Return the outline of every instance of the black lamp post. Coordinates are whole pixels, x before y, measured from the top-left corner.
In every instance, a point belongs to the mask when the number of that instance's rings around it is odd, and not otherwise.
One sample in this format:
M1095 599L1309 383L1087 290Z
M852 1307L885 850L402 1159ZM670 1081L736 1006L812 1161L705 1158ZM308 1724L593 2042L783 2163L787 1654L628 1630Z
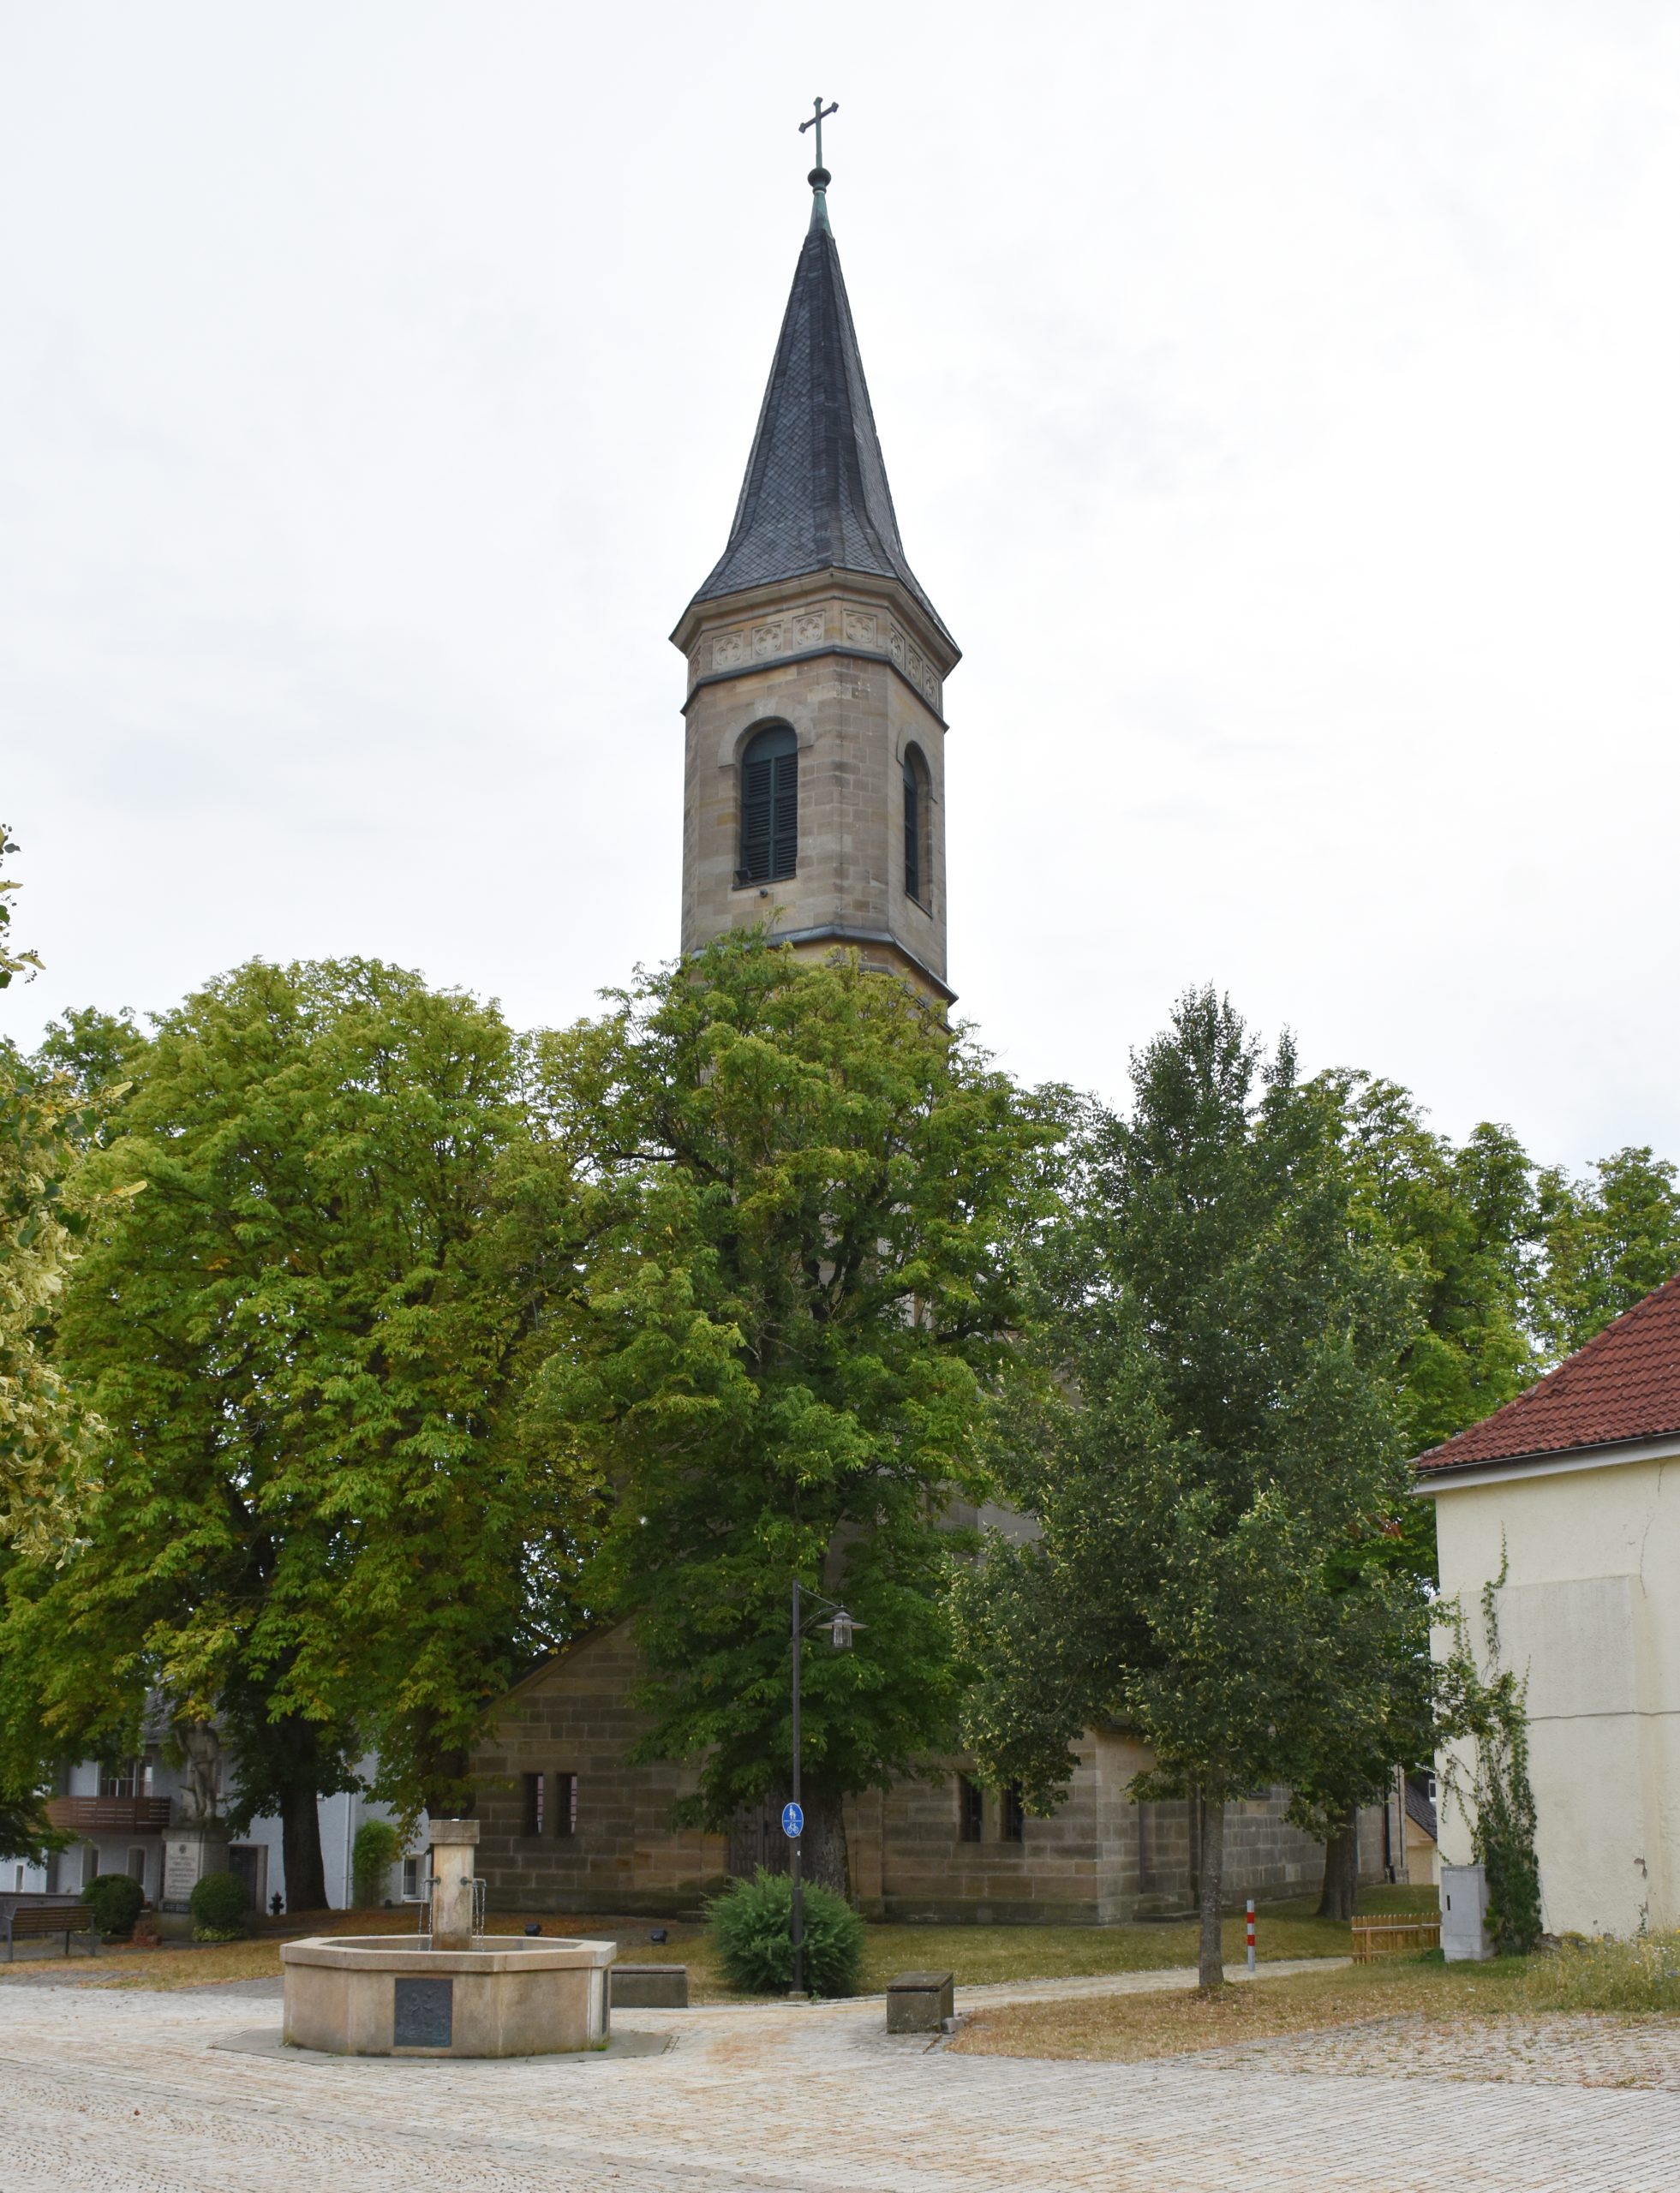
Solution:
M802 1864L803 1811L801 1801L801 1652L803 1635L809 1618L804 1614L804 1601L811 1598L831 1611L831 1620L814 1626L828 1628L834 1650L850 1650L858 1625L845 1608L803 1586L796 1577L792 1585L791 1636L792 1648L792 1803L783 1818L791 1843L791 1903L792 1991L796 1996L805 1993Z

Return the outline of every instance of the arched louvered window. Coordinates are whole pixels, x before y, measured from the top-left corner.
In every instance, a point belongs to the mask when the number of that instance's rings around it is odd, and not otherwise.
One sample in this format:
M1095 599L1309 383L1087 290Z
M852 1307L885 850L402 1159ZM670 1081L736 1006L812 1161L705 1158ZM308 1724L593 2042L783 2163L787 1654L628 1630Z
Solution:
M796 870L798 836L798 742L792 729L781 725L757 732L746 745L740 764L741 819L738 882L768 882L792 877Z
M929 779L925 762L919 750L912 746L906 750L902 768L905 887L908 895L924 905L928 903L930 886Z

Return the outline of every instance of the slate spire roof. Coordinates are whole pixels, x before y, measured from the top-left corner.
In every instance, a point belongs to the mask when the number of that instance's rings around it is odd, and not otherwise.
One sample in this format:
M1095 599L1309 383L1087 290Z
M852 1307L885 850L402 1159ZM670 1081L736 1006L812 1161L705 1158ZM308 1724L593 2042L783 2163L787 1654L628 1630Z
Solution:
M1539 1382L1494 1413L1419 1457L1414 1466L1421 1476L1451 1468L1680 1435L1680 1275L1641 1300Z
M947 642L950 637L905 558L835 243L828 224L824 192L817 188L810 228L800 253L729 541L723 556L693 598L698 603L768 583L832 569L895 578L907 589Z

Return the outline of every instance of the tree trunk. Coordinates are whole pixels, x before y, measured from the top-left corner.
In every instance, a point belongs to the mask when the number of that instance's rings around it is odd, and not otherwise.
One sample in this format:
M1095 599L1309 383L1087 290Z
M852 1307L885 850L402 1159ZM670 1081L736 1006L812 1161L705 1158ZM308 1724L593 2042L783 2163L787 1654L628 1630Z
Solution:
M1224 1985L1221 1919L1225 1807L1223 1799L1199 1793L1200 1821L1199 1882L1200 1927L1199 1952L1199 1987L1210 1992Z
M801 1795L805 1823L802 1839L802 1879L808 1884L815 1882L845 1897L849 1893L849 1869L841 1798L818 1784L815 1788L807 1782ZM786 1874L790 1871L791 1845L781 1826L782 1796L774 1792L760 1803L742 1808L728 1824L726 1865L732 1878L750 1878L760 1867L772 1874Z
M1356 1808L1349 1808L1338 1821L1326 1842L1323 1885L1317 1914L1319 1917L1345 1922L1353 1918L1358 1881L1358 1816Z
M289 1784L281 1795L282 1844L287 1911L292 1913L326 1909L327 1903L316 1790L312 1785Z
M445 1748L428 1743L422 1769L422 1802L428 1816L447 1819L472 1816L475 1798L469 1776L469 1754L461 1748Z
M841 1795L819 1783L804 1792L805 1825L802 1842L804 1878L844 1897L849 1896L849 1871Z

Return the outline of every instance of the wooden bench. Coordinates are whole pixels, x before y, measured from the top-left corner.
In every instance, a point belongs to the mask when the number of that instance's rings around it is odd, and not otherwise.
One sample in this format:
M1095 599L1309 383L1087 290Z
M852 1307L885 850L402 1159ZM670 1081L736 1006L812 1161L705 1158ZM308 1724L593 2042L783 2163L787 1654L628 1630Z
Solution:
M1441 1922L1438 1914L1419 1913L1413 1915L1386 1915L1380 1916L1356 1916L1352 1922L1352 1951L1355 1962L1368 1962L1388 1957L1408 1956L1439 1947Z
M99 1935L91 1909L78 1900L58 1903L19 1903L10 1905L0 1918L0 1927L3 1927L7 1962L15 1962L15 1945L17 1941L63 1935L65 1958L69 1957L72 1935L85 1934L89 1938L91 1954L99 1955Z

